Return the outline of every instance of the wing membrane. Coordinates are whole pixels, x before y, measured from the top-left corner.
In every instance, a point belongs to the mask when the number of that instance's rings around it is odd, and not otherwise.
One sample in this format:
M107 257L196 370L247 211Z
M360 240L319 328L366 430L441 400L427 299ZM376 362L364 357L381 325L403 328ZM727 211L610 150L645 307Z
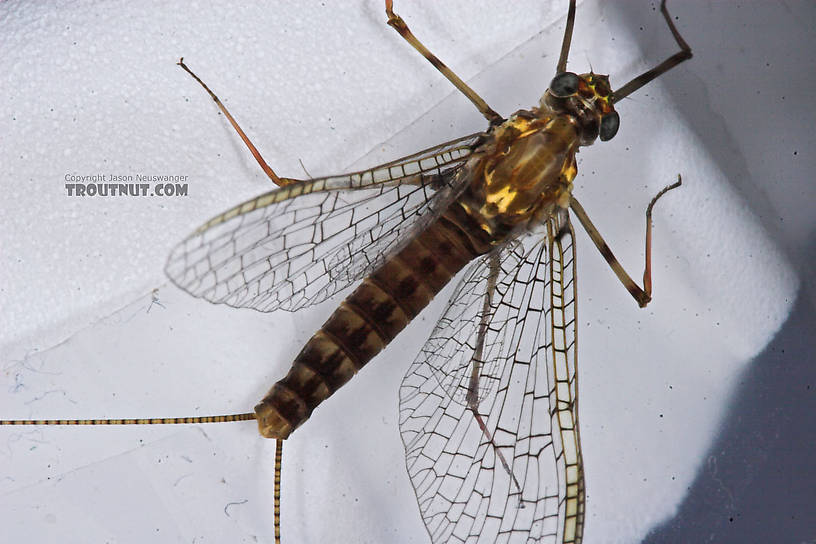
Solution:
M176 247L169 258L165 271L172 281L189 293L212 302L267 311L282 309L293 311L322 301L369 273L405 241L407 232L427 224L440 213L457 194L463 180L455 173L465 163L480 135L474 134L365 171L292 183L239 205L211 219Z
M434 543L461 542L543 542L548 543L581 542L584 503L583 476L577 422L575 355L575 300L574 257L571 226L564 215L565 227L562 231L556 217L549 220L546 237L530 237L502 248L492 297L485 297L491 285L490 255L474 263L452 296L451 304L403 380L400 395L400 427L406 451L407 466L424 521ZM486 426L483 430L466 404L470 375L479 344L483 346L479 363L478 412Z

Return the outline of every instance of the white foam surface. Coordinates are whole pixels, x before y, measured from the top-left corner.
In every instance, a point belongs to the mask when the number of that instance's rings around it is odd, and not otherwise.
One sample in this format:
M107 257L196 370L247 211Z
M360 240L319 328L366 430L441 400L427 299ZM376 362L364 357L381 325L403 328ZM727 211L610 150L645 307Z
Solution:
M247 411L284 372L302 344L331 311L331 303L304 312L268 315L208 305L168 285L162 271L168 251L192 229L226 208L271 187L205 93L173 63L181 56L218 93L273 167L283 176L322 175L382 162L485 127L478 113L388 26L379 1L337 4L155 3L3 3L0 61L2 200L0 319L4 418L150 417ZM798 280L776 236L747 206L745 196L698 136L708 127L691 126L676 101L677 93L711 94L712 126L718 126L721 89L699 74L695 59L618 105L623 125L614 141L581 151L575 193L631 275L639 278L643 260L643 214L650 197L682 172L684 184L655 207L654 264L655 301L639 311L576 223L578 233L581 417L588 500L586 542L635 542L674 513L712 444L738 374L780 328L796 296ZM252 423L221 426L144 428L4 428L0 434L0 521L11 540L82 542L271 542L273 444L259 438ZM406 472L397 423L397 391L402 375L443 308L444 294L388 350L322 407L285 445L283 533L288 542L428 542ZM462 2L397 3L397 9L424 42L503 114L535 104L553 74L565 13L561 2L486 3L477 10ZM615 8L580 3L570 67L610 73L614 87L661 60L674 47L658 14L645 8L640 36ZM189 197L72 198L66 195L65 175L138 174L189 175ZM702 3L675 9L693 47L694 17L713 16ZM772 208L795 205L770 198ZM800 232L814 226L801 218Z

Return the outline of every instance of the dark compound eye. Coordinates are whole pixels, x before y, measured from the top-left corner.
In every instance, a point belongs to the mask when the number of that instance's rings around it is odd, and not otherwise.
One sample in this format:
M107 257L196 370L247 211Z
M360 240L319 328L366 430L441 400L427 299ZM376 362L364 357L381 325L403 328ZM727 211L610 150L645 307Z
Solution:
M601 141L607 141L612 139L616 134L619 128L620 120L618 113L613 111L603 116L601 122L599 136Z
M575 73L567 72L563 72L555 76L551 82L550 87L550 92L557 97L567 97L576 93L579 85L579 78Z

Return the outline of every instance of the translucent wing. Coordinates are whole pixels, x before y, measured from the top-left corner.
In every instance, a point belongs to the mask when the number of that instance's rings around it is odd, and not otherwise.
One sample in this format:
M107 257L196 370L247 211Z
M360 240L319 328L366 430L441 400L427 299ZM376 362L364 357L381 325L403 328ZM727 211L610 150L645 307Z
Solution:
M367 274L403 243L406 233L432 221L458 193L465 178L456 172L465 163L480 135L474 134L365 171L292 183L246 202L208 221L173 250L166 266L166 272L172 281L189 293L212 302L267 311L282 309L293 311L324 300Z
M577 543L582 540L584 513L584 482L577 422L577 409L574 253L571 226L565 213L548 221L546 236L525 238L473 263L453 295L449 306L403 381L400 393L400 427L405 448L407 466L424 521L433 543ZM478 398L475 416L468 405L468 398Z

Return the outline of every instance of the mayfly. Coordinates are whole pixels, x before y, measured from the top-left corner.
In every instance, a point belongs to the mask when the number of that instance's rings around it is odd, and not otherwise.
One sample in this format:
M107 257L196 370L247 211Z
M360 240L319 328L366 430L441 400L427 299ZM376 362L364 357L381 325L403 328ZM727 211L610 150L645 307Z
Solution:
M264 311L294 311L324 301L348 286L360 283L299 352L288 374L273 386L252 413L222 416L140 420L10 420L3 424L78 424L201 423L256 419L262 436L277 439L274 502L276 542L280 540L280 475L283 441L310 417L311 412L389 344L454 276L465 271L436 327L405 376L400 391L400 424L409 474L431 542L582 542L585 517L585 485L578 424L575 248L569 210L573 212L618 278L642 308L651 300L651 212L657 199L680 184L680 180L658 192L646 209L645 262L642 288L625 272L572 192L578 148L614 138L620 123L614 104L693 55L661 3L661 12L680 50L657 66L613 91L607 75L566 71L576 7L571 0L556 73L538 106L502 117L416 38L402 18L393 11L393 0L385 0L387 22L475 105L490 124L487 129L362 172L305 180L279 177L263 158L215 94L180 60L178 64L208 92L277 188L210 219L171 251L165 272L183 290L214 303Z

